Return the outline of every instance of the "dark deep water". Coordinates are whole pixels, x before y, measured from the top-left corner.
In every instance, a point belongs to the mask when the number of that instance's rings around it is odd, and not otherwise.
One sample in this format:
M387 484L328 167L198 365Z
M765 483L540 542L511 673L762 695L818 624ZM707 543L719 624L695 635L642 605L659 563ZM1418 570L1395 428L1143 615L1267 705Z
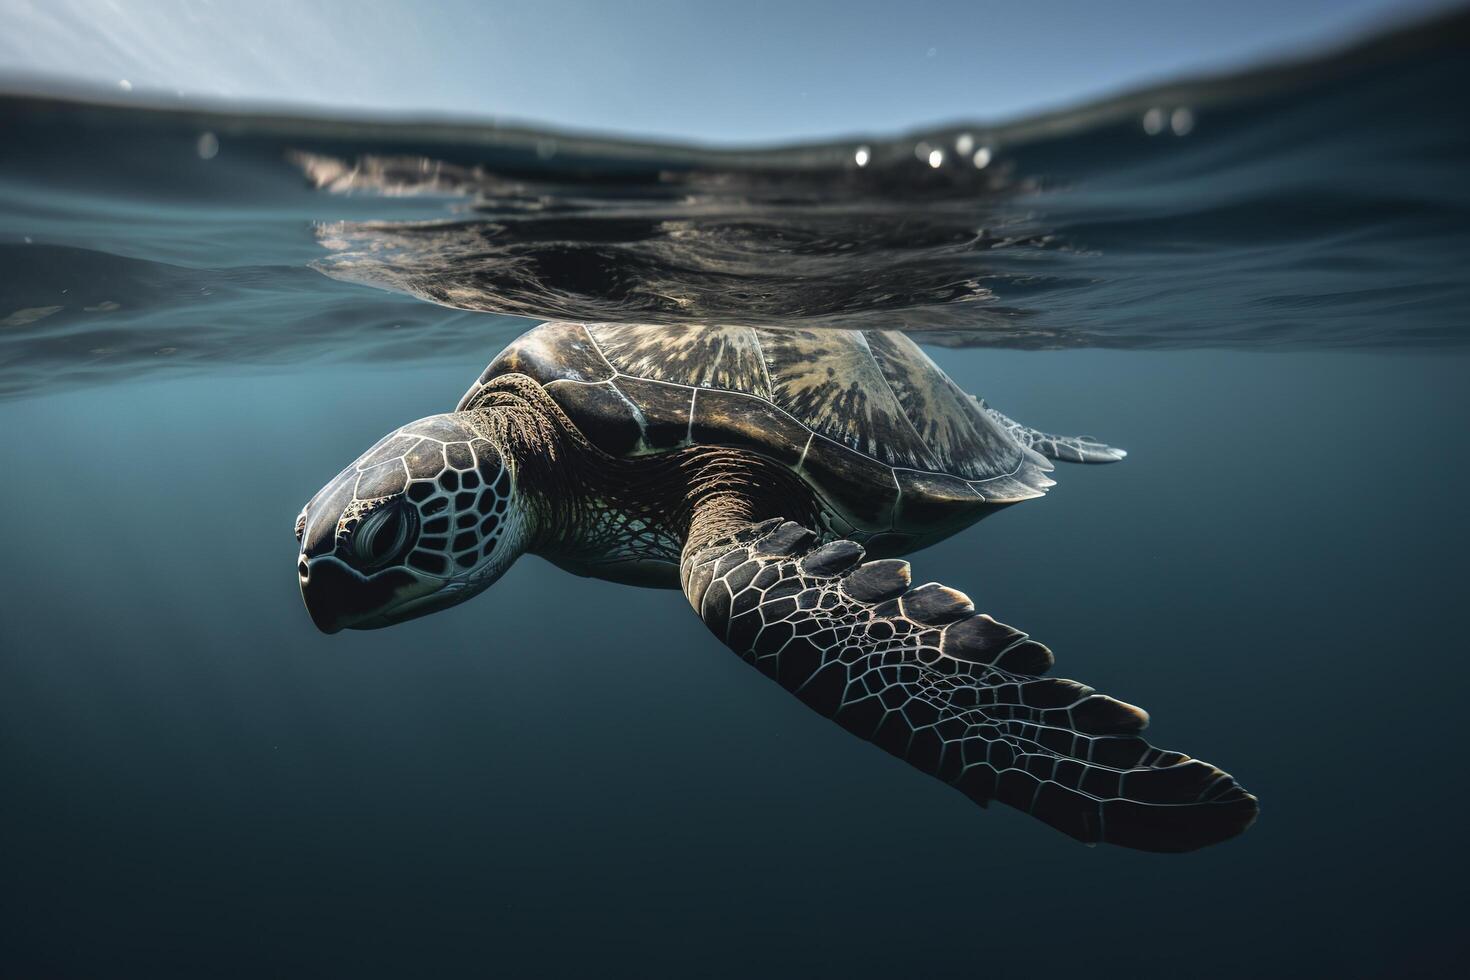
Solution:
M330 124L0 100L0 467L9 487L0 516L0 977L395 976L1435 976L1464 972L1463 634L1467 394L1466 134L1448 94L1465 88L1464 19L1316 66L1144 93L1055 120L740 155L460 128ZM475 602L385 631L319 636L300 605L290 524L305 499L363 447L402 421L447 409L503 343L535 321L502 315L910 326L959 384L1029 425L1093 433L1131 451L1116 467L1058 467L1058 487L914 558L917 579L950 582L1057 651L1057 671L1151 709L1151 740L1219 763L1262 799L1262 819L1240 839L1187 856L1082 847L1008 807L984 810L812 713L713 641L680 595L577 579L530 557Z

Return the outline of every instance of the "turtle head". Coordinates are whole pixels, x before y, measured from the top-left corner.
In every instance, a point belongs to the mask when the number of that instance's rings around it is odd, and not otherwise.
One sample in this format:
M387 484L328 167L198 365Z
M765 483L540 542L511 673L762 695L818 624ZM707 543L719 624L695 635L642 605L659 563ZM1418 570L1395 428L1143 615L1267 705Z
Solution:
M496 580L524 549L525 527L518 505L514 472L474 412L425 417L390 433L334 478L306 504L295 526L300 547L298 570L302 594L313 621L324 632L382 627L454 605L480 592Z

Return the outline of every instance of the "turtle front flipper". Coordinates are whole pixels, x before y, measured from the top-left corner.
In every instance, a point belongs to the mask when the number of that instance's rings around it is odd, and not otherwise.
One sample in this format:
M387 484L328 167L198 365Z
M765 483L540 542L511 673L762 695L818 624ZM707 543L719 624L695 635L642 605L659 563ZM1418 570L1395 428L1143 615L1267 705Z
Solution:
M1064 436L1046 433L1019 423L977 399L981 408L1013 438L1019 443L1052 460L1076 463L1106 463L1119 461L1128 455L1126 450L1111 446L1088 436Z
M681 570L685 593L706 624L723 642L814 709L900 758L958 788L982 805L997 798L1084 842L1106 842L1151 851L1187 851L1236 836L1254 821L1258 802L1221 769L1178 753L1154 748L1137 734L1147 723L1146 713L1071 680L1037 677L1052 665L1048 648L976 611L967 596L939 584L910 587L909 563L893 559L863 563L864 550L851 540L817 545L817 535L798 524L776 520L744 526L686 547Z

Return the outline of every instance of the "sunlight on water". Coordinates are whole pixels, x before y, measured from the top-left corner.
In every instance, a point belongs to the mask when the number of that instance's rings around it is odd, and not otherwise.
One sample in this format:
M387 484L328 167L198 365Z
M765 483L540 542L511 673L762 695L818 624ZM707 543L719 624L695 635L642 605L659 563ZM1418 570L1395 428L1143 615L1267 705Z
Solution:
M0 250L13 273L0 280L0 316L9 355L0 367L0 393L206 364L444 356L515 331L511 317L829 327L897 326L948 346L1334 348L1462 346L1468 337L1466 145L1440 94L1463 87L1466 71L1453 21L1302 65L1158 89L1004 126L970 125L903 138L759 150L712 150L473 126L296 120L97 106L11 96L0 103L9 136L0 154ZM415 299L475 315L437 313Z

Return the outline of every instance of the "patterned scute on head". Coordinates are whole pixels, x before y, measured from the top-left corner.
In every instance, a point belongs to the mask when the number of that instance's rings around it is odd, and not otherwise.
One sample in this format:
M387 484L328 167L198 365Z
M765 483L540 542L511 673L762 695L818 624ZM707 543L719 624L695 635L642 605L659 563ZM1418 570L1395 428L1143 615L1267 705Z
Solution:
M502 532L512 490L510 475L492 444L462 426L437 417L407 425L387 441L400 451L394 462L403 476L405 500L417 511L420 534L405 562L413 569L444 578L475 566L491 555ZM372 453L363 461L372 466Z

